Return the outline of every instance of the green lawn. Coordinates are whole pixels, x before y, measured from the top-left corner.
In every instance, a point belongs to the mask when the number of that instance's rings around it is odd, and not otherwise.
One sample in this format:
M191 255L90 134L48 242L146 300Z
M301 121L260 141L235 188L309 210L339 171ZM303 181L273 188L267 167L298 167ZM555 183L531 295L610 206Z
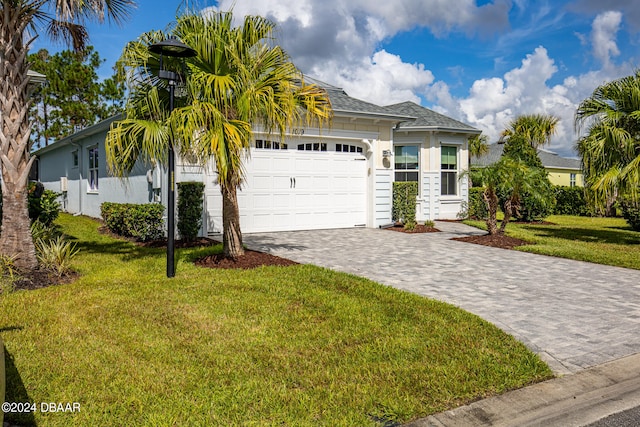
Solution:
M640 269L640 233L633 231L623 218L608 218L569 216L550 216L546 220L554 225L509 223L506 229L507 235L522 239L532 243L532 245L520 246L515 249L523 251L628 268ZM484 221L466 221L466 223L485 229Z
M64 215L59 220L66 233L76 239L81 250L73 265L83 276L74 283L32 291L20 291L0 296L0 333L5 342L8 375L7 402L42 402L81 403L80 413L41 413L19 416L9 413L5 419L20 424L36 423L41 426L93 425L180 426L219 425L364 426L406 421L550 377L550 369L520 343L481 319L454 307L359 278L313 266L269 267L246 271L213 270L196 267L189 260L222 247L178 251L177 276L166 279L164 250L143 248L98 234L95 220Z

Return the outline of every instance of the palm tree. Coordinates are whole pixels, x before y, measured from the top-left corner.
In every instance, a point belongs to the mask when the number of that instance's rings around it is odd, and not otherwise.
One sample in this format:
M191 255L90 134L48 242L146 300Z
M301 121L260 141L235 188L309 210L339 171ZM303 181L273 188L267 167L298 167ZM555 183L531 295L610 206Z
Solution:
M519 135L525 138L532 148L536 149L549 143L551 137L555 133L557 124L559 120L556 116L541 114L531 114L529 115L522 115L510 122L509 127L502 132L501 137L507 140L515 135Z
M30 125L27 112L29 107L28 78L29 65L27 59L28 48L35 38L33 30L40 25L52 39L61 40L70 44L77 50L83 49L88 36L83 24L91 20L101 22L107 19L119 23L135 4L132 0L93 0L89 1L71 0L0 0L0 78L2 85L0 100L0 157L2 173L2 188L3 218L0 239L0 253L16 257L16 266L29 271L37 267L37 260L31 235L27 204L27 190L28 174L33 162L31 156Z
M108 164L115 175L125 177L137 161L165 161L169 134L174 137L176 151L181 155L206 165L213 156L222 197L224 255L235 259L244 254L240 227L237 191L244 179L243 163L249 152L253 126L259 125L268 131L276 131L283 139L287 130L298 124L321 126L332 117L332 109L326 91L315 85L306 84L300 72L281 48L271 43L274 29L273 23L261 17L247 15L242 24L234 27L232 12L217 12L205 16L189 12L178 18L171 33L193 48L198 56L186 59L186 96L173 112L169 115L163 82L157 79L158 57L148 52L149 44L162 40L166 35L159 32L146 33L126 47L121 60L123 69L134 84L124 120L116 122L108 134L106 143Z
M576 127L588 126L588 134L578 141L576 148L582 158L583 168L585 176L585 186L592 192L596 206L601 208L610 206L619 195L638 201L640 189L640 69L634 74L602 85L595 89L592 95L579 104L575 118Z
M540 190L539 183L541 178L546 177L545 172L537 168L529 166L525 161L504 156L499 161L478 171L478 176L483 186L483 196L488 214L486 223L489 234L503 234L508 223L513 216L518 216L521 205L525 196L534 198L541 203L547 203L546 193ZM505 195L502 208L505 215L498 229L497 222L497 211L500 204L500 194Z

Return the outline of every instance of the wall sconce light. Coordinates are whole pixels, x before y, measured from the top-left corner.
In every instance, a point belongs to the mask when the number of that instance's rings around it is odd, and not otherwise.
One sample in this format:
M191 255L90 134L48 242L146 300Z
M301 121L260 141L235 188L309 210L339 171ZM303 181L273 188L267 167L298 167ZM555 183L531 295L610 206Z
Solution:
M391 150L383 150L382 153L383 157L387 158L391 156L392 154Z

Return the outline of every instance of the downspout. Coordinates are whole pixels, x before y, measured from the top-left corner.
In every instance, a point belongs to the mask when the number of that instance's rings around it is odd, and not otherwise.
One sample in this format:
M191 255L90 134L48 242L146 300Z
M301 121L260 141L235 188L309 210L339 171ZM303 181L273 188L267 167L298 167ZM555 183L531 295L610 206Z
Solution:
M83 203L82 186L83 174L82 176L83 164L83 153L82 146L74 142L72 138L70 138L70 145L78 149L78 211L75 215L83 215Z

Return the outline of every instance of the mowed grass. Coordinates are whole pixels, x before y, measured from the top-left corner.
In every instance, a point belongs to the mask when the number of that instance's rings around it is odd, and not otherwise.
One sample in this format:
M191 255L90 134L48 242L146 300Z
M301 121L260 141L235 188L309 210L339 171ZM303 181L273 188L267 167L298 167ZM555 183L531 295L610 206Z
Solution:
M506 230L506 234L532 243L532 245L520 246L515 249L523 251L602 264L636 269L640 269L640 233L633 231L623 218L608 218L553 215L544 220L553 224L536 224L508 223ZM465 223L486 229L484 222L480 221L467 221Z
M80 402L80 413L7 414L5 419L22 425L34 422L41 426L96 425L147 426L263 425L294 426L374 426L407 421L551 377L548 367L516 340L485 321L455 307L387 287L368 280L312 266L266 267L245 271L204 269L193 265L191 259L222 247L178 251L177 276L166 279L164 250L143 248L99 234L95 220L64 215L59 220L66 233L76 239L81 250L73 266L83 275L74 283L33 291L20 291L0 296L0 330L8 355L8 388L6 402Z

